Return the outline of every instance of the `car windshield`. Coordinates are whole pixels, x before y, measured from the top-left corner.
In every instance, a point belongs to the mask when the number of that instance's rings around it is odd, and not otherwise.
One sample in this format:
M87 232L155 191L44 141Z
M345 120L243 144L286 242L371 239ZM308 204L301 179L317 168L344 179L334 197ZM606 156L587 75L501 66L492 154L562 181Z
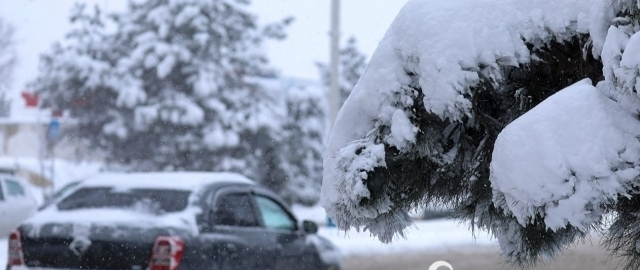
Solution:
M109 187L91 187L89 188L80 188L65 198L57 204L58 210L96 209L94 208L112 208L137 210L155 214L159 214L183 211L188 204L189 191L160 189L139 189L121 190Z
M68 184L56 192L52 197L53 201L54 200L60 199L64 195L68 194L68 192L77 186L81 183L80 181L76 181Z

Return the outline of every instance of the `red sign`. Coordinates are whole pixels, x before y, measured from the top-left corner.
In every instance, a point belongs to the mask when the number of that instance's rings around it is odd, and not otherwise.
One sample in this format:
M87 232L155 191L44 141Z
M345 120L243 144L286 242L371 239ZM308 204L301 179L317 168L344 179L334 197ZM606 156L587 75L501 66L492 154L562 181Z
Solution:
M25 101L26 108L27 107L37 107L38 105L38 100L39 102L38 96L36 93L22 92L22 96Z

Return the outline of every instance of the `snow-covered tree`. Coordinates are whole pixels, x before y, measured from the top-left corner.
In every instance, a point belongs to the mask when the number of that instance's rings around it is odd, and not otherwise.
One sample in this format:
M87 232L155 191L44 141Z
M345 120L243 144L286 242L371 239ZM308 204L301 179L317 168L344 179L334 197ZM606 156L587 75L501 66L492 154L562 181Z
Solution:
M286 100L287 116L284 128L286 136L281 152L288 166L285 170L288 176L288 185L284 188L291 194L287 196L304 205L311 205L319 201L319 192L322 179L322 153L324 149L326 122L326 112L325 99L322 89L308 85L294 87L288 90Z
M0 116L8 116L10 109L10 101L8 100L7 93L11 83L13 69L17 61L16 54L14 50L14 41L13 36L14 30L13 26L8 23L1 18L0 19Z
M605 239L614 254L628 257L627 269L638 269L640 265L640 217L640 131L638 90L640 86L640 0L627 0L459 1L411 0L400 12L372 57L364 74L339 113L325 153L321 203L340 228L364 228L386 243L410 225L409 210L427 203L449 204L457 208L454 216L469 221L473 229L484 229L496 236L506 260L520 266L532 265L541 260L552 258L578 239L599 228L608 228ZM607 212L612 220L606 223Z
M366 66L366 57L358 48L356 38L352 36L347 40L347 44L339 51L339 73L338 82L340 94L340 105L344 104L351 91L362 75ZM330 67L323 63L316 63L317 66L320 72L321 80L326 87L330 87Z
M257 23L257 17L248 10L249 0L148 0L130 2L126 12L104 15L96 8L92 13L84 6L77 6L70 17L74 27L63 42L54 45L52 51L42 57L39 76L32 85L51 106L66 110L78 121L76 135L89 140L93 148L105 152L110 163L127 170L228 170L240 172L283 194L289 194L286 172L279 148L286 137L283 130L285 110L275 94L262 84L260 77L275 73L269 66L261 45L265 39L281 39L285 37L284 28L290 19L260 27Z

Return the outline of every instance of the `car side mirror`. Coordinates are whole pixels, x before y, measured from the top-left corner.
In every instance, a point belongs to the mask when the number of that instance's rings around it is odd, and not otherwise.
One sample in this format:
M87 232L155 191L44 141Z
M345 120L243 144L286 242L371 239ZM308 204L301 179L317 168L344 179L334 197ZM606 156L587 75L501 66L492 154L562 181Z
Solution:
M305 233L309 234L313 234L317 233L318 229L318 227L316 223L312 221L308 221L306 220L302 222L302 226Z

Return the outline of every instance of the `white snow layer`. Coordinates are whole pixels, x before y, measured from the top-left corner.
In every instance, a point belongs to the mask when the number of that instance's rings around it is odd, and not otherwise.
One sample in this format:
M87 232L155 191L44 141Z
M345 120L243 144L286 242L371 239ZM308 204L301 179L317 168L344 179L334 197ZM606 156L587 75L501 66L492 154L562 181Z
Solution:
M640 142L637 138L640 134L640 122L630 113L622 108L619 103L608 98L592 85L589 80L585 80L558 92L511 123L501 132L496 140L490 167L491 173L490 181L494 192L494 203L516 218L523 227L539 215L544 218L544 222L548 228L555 231L569 224L581 229L585 229L594 222L600 220L602 213L601 204L617 198L619 194L624 194L640 175Z
M54 223L61 224L72 224L74 229L73 235L79 233L75 230L77 227L84 228L89 228L92 226L103 226L116 227L122 225L128 225L135 224L137 228L145 229L158 228L180 228L191 234L196 235L198 231L195 218L197 214L201 213L202 209L194 205L190 205L184 210L179 212L160 215L155 215L142 211L137 211L134 209L84 209L60 211L54 204L41 211L36 215L22 222L22 224L34 226L28 233L33 237L37 237L41 233L40 231L45 225Z
M368 171L385 166L383 142L405 152L413 146L417 129L412 123L414 101L422 90L424 109L442 118L455 122L471 112L470 89L483 79L496 83L502 80L500 67L527 64L536 56L531 54L526 44L541 47L553 40L561 42L579 34L589 34L593 46L591 54L605 64L604 73L609 86L627 93L639 93L640 35L625 19L614 17L618 11L640 1L582 0L480 0L476 1L454 0L411 0L405 5L389 28L372 57L363 75L338 114L325 153L321 204L343 229L350 227L378 228L395 231L370 231L382 240L389 239L389 233L400 232L408 225L398 213L391 213L392 205L378 205L376 212L359 206L359 200L369 196L365 183ZM555 230L568 223L581 228L600 215L597 203L624 192L630 181L637 176L636 163L627 163L636 159L637 141L632 137L638 134L632 115L597 92L594 88L583 83L569 88L516 123L503 134L493 164L496 203L505 203L507 211L513 212L524 225L537 213L544 213L547 226ZM520 149L509 142L512 133L535 142ZM382 215L394 215L396 224L379 224ZM380 139L373 136L382 127L386 127ZM553 118L554 123L540 123ZM367 150L354 154L353 149ZM518 150L510 154L506 149ZM511 205L517 201L523 205Z

